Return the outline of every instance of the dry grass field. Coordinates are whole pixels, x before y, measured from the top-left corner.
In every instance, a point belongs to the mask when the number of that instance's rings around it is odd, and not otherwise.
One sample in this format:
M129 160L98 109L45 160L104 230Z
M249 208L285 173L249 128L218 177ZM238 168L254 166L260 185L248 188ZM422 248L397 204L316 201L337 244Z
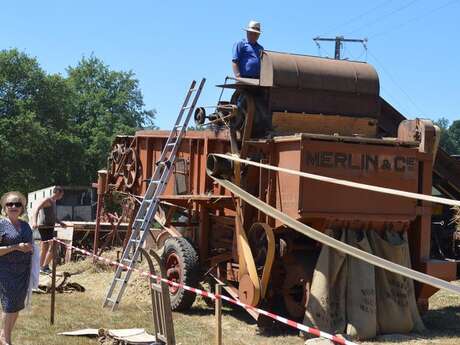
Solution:
M78 282L86 288L86 292L58 294L56 299L57 303L56 320L54 327L49 325L50 295L34 295L32 310L21 313L14 336L14 345L64 345L99 344L97 339L58 336L58 332L89 328L145 328L152 333L152 319L146 280L134 275L119 310L113 313L101 308L104 295L113 275L106 267L94 266L90 260L86 260L61 266L58 271L83 272L73 276L72 280ZM364 344L460 344L460 297L439 291L432 299L430 310L423 318L429 330L426 334L416 335L389 335L380 337L376 340ZM223 318L223 343L227 345L246 344L280 344L287 345L305 343L294 331L276 336L266 336L258 333L256 325L248 315L241 309L224 305ZM191 311L187 313L173 313L177 344L214 344L214 311L200 297L195 303Z

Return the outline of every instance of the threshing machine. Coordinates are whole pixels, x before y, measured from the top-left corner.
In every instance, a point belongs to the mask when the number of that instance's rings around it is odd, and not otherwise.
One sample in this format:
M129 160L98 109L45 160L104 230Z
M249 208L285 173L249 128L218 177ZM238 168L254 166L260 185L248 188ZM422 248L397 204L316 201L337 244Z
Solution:
M195 120L208 130L187 132L180 147L173 174L162 197L162 207L156 218L161 227L152 231L156 247L163 249L163 258L169 279L194 286L207 279L224 281L230 294L249 304L279 308L288 317L301 318L304 314L313 272L321 245L251 206L239 200L212 179L210 175L232 179L253 195L295 219L320 231L328 229L353 229L365 231L407 231L413 269L447 280L456 278L456 264L445 260L433 259L430 254L432 219L432 205L426 202L335 185L250 166L242 166L235 171L235 165L212 154L232 152L254 161L324 176L431 195L433 184L446 195L457 197L460 189L458 182L450 174L459 170L458 164L437 148L439 136L435 126L428 120L407 120L379 96L379 77L371 65L361 62L343 61L307 56L265 51L262 58L260 79L227 78L221 88L232 91L230 101L219 100L211 113L206 107L196 109ZM107 189L142 197L170 132L142 130L131 136L116 137L109 161ZM173 309L183 310L192 306L195 296L175 287L170 288ZM416 295L419 306L426 309L429 298L436 290L428 285L416 284ZM238 244L238 217L249 247ZM251 264L255 267L256 282L249 272Z

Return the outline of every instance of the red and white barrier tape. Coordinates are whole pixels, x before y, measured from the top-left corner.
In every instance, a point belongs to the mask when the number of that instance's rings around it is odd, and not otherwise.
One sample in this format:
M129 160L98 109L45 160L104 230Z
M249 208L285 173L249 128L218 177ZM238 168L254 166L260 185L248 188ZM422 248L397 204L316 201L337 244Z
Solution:
M171 286L183 288L183 289L214 300L219 299L224 300L235 305L237 305L245 309L249 309L278 321L289 326L310 334L328 339L338 344L349 345L357 345L356 343L337 336L319 330L288 319L272 313L244 303L226 296L213 293L168 280L139 269L137 268L131 268L128 266L101 256L96 255L86 250L65 243L55 238L52 240L54 241L84 254L84 255L93 257L109 265L119 266L126 269L134 271L145 277L150 277L156 280L157 282L162 281Z

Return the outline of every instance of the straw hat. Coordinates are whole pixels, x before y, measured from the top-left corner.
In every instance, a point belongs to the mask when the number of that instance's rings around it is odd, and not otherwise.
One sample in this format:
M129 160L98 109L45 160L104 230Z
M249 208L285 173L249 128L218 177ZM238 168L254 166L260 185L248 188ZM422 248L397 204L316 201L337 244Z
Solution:
M246 31L258 33L260 34L261 32L261 24L259 22L252 20L248 23L248 25L244 30Z
M5 205L6 203L8 198L12 197L22 203L23 208L22 206L22 210L23 214L25 210L27 205L27 200L25 196L21 193L16 191L10 191L12 192L8 192L3 195L0 200L0 204L3 211L5 210Z

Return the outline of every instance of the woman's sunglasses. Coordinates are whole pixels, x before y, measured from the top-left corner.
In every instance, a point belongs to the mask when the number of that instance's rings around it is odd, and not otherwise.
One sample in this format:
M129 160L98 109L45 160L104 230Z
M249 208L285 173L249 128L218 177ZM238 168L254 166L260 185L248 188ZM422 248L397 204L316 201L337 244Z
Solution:
M15 206L17 208L22 207L22 203L20 202L10 202L5 204L6 206L11 208L11 207Z

